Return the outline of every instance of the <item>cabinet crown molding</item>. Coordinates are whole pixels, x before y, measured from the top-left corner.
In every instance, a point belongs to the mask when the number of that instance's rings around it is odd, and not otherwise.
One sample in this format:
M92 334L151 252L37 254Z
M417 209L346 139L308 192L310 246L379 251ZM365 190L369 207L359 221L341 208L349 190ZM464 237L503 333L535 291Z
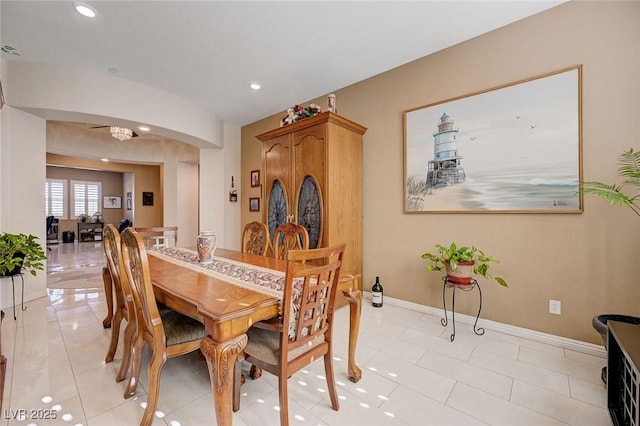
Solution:
M327 111L312 117L306 118L291 124L274 129L256 136L256 138L263 142L282 135L314 126L321 123L332 123L354 132L360 135L364 135L367 130L367 128L334 113Z

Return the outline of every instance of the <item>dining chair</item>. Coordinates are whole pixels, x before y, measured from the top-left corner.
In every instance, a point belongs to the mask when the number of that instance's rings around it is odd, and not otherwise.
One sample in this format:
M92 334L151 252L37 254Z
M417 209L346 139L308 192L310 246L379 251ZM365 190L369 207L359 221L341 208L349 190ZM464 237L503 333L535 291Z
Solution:
M290 222L277 226L274 236L273 257L284 260L288 251L292 250L309 249L309 240L308 231L303 226ZM262 373L261 369L256 365L251 365L249 376L253 379L261 377ZM279 321L278 317L261 321L256 326L268 325L275 321Z
M146 247L149 248L157 248L176 247L178 240L178 226L170 226L168 227L134 227L134 230L139 233L142 237Z
M269 241L269 233L266 224L255 221L245 225L242 236L242 252L256 255L267 256L270 244Z
M283 298L283 310L282 321L278 323L271 323L271 327L255 326L248 329L248 343L237 359L234 370L233 408L236 412L240 407L241 364L244 360L278 377L281 425L288 425L288 408L287 381L293 374L321 357L324 358L325 376L330 397L332 408L337 411L339 406L335 384L332 355L332 326L336 294L345 246L345 243L331 247L303 250L292 250L287 253L287 260Z
M201 340L205 335L205 328L200 322L167 308L159 311L154 294L145 244L142 236L131 228L127 228L122 235L122 255L127 276L131 286L136 315L137 330L131 356L130 375L137 381L140 375L142 350L146 342L152 352L148 368L147 404L140 425L151 425L158 400L161 371L166 359L189 353L199 349Z
M290 250L305 250L309 248L309 237L308 232L305 227L291 222L290 222L277 226L274 236L274 244L273 249L274 257L280 259L285 259L286 253Z
M111 321L112 331L110 345L105 360L105 364L113 361L119 340L121 321L125 320L127 324L125 328L123 342L124 346L122 362L116 377L117 382L124 380L129 366L131 349L136 328L135 311L133 304L133 298L127 277L124 271L121 256L121 241L120 234L115 226L108 223L103 230L103 243L107 262L108 274L103 274L103 279L112 281L105 284L105 288L111 288L111 283L115 292L115 313ZM129 396L125 392L125 399Z

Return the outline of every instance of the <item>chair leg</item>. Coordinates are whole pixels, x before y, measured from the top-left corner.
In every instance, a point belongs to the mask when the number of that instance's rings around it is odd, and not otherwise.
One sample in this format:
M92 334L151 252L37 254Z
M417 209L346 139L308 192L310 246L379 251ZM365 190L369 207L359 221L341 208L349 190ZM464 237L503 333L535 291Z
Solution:
M288 394L287 385L288 379L282 370L278 378L279 382L279 392L280 414L280 418L281 426L288 426L289 422L288 409Z
M142 426L147 426L152 424L153 418L157 405L159 392L160 376L162 368L166 360L166 356L155 351L152 356L149 366L148 371L149 380L147 404L143 417L140 424Z
M136 336L135 341L132 347L131 352L131 358L129 368L129 381L125 390L124 395L125 399L130 397L134 395L139 379L141 364L142 352L144 345L144 341L142 336L135 332Z
M110 328L113 317L113 292L112 279L109 271L106 265L103 269L103 281L107 306L107 315L103 321L103 328Z
M128 371L131 360L131 353L135 340L135 320L129 320L125 329L124 336L124 341L123 356L121 365L116 377L116 382L121 382L125 378Z
M336 388L331 351L330 351L324 355L324 359L325 373L327 384L333 410L339 411L339 401L337 396L337 392Z
M115 353L116 352L119 338L120 330L121 323L124 318L123 317L121 309L118 308L113 319L111 324L112 328L112 332L111 336L110 345L107 354L105 358L105 364L113 361Z
M244 359L243 354L239 354L236 360L234 367L233 390L233 411L236 412L240 409L240 397L242 381L242 363Z

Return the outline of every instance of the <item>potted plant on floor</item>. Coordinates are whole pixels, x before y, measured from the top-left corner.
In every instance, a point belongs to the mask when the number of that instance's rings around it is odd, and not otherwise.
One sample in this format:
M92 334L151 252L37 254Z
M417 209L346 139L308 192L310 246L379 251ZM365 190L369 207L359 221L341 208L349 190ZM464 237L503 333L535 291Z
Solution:
M609 205L627 207L638 216L640 216L640 206L636 203L640 195L640 152L631 148L619 155L619 161L618 176L624 179L622 184L609 184L596 181L592 181L582 182L581 192L585 194L596 196L609 201ZM613 320L640 325L640 317L623 314L598 314L592 320L592 325L601 336L605 349L608 350L607 345L608 321ZM607 379L607 368L605 365L601 372L601 379L606 385ZM630 195L626 193L627 187L634 187L635 194Z
M502 286L508 287L507 281L500 277L494 277L489 273L490 263L500 263L497 259L491 256L486 255L483 251L474 246L464 246L458 247L454 241L448 247L440 244L435 244L437 251L424 253L421 257L432 262L426 266L426 271L441 271L444 269L447 277L447 281L455 285L468 286L470 283L474 274L489 279L493 279Z
M35 276L38 270L43 270L44 266L43 262L46 258L43 248L38 241L38 236L22 234L0 233L0 276L9 276L18 274L23 268Z

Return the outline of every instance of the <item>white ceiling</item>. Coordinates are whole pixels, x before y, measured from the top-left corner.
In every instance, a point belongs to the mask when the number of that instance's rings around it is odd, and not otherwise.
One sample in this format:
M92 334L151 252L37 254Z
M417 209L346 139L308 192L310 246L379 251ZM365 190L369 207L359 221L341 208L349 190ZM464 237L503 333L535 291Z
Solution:
M19 55L2 52L2 59L48 63L132 80L170 92L199 104L220 118L238 125L244 125L284 110L289 106L310 100L560 4L565 0L537 1L313 1L85 1L98 12L95 19L83 18L75 12L70 1L13 1L1 0L0 4L1 46L11 46ZM248 87L251 82L259 82L263 89L255 92ZM114 74L110 72L110 67L119 70Z

